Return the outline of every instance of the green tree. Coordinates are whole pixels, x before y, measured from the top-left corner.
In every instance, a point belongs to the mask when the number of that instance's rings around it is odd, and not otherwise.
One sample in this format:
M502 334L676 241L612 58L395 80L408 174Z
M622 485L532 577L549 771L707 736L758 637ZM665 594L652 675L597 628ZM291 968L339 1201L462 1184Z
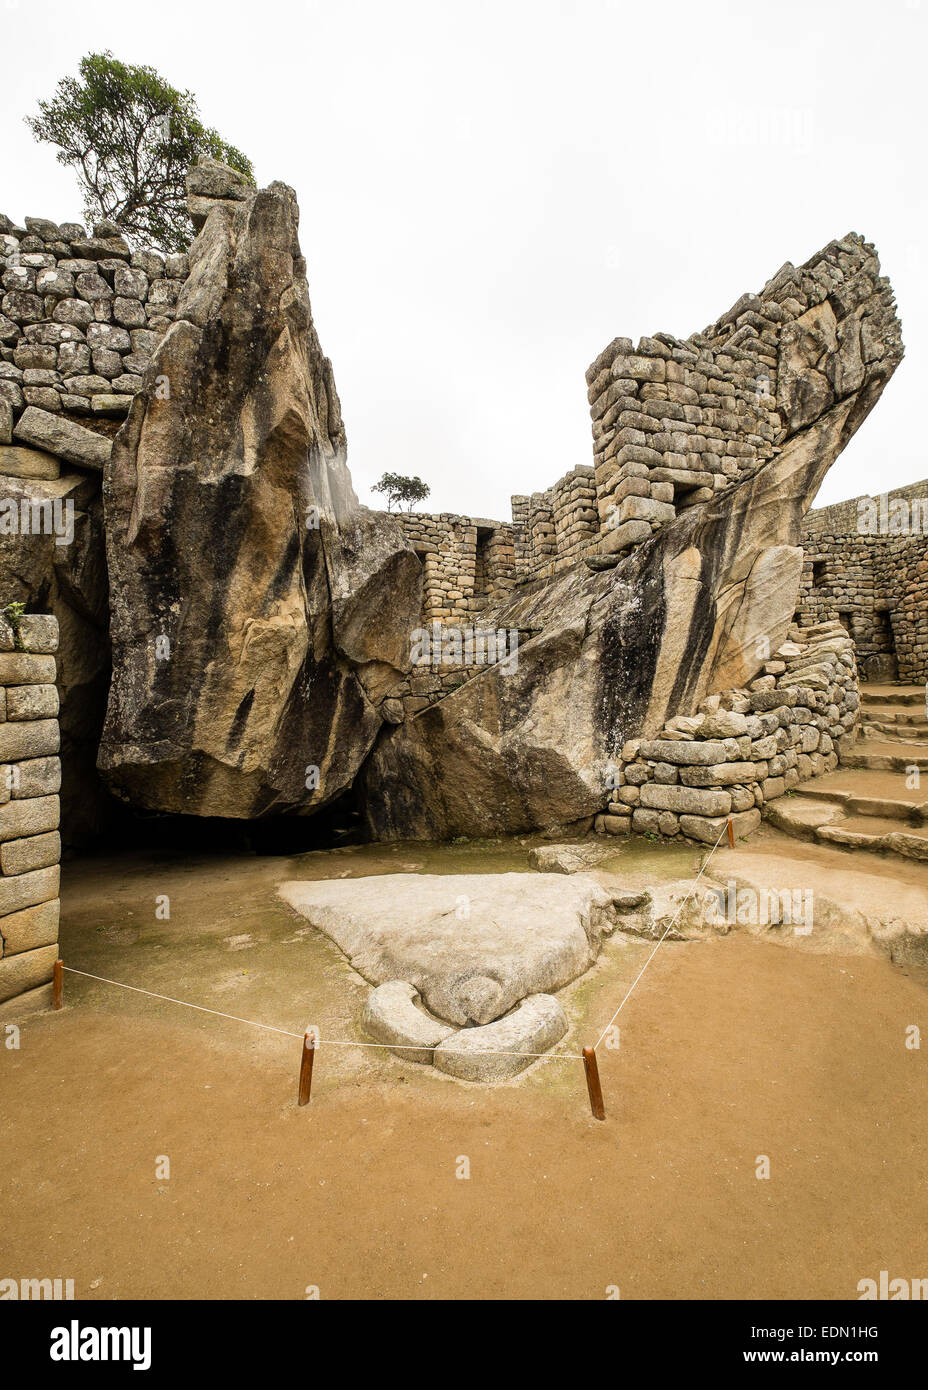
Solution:
M407 477L397 473L385 472L378 483L372 487L372 491L385 494L387 498L387 510L392 511L394 505L406 504L406 510L410 511L415 503L425 500L430 494L430 488L418 477Z
M79 63L79 76L61 79L51 100L39 102L39 115L25 118L36 139L59 146L58 162L76 169L84 198L84 214L91 222L105 218L117 223L130 244L156 247L166 251L184 251L194 234L186 209L185 177L189 165L205 155L223 161L254 182L252 166L247 157L201 123L194 95L171 87L152 67L124 65L107 52L86 55Z

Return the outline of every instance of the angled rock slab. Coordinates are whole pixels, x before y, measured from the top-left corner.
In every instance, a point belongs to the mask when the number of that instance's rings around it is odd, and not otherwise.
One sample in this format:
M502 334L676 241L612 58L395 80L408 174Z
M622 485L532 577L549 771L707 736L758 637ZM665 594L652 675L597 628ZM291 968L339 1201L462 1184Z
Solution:
M434 1064L438 1069L463 1080L484 1082L508 1079L525 1069L534 1059L532 1055L515 1055L542 1053L548 1050L566 1034L568 1027L566 1016L558 1000L549 994L536 994L528 997L511 1013L486 1026L463 1029L434 1049Z
M533 848L529 854L529 864L540 872L573 874L594 868L604 860L615 856L616 850L615 846L590 843L546 845Z
M455 1029L434 1018L416 1005L419 995L414 986L403 980L393 980L380 985L369 994L362 1018L363 1029L376 1041L387 1044L396 1056L408 1061L431 1064L435 1047L455 1033Z
M12 431L15 439L72 464L99 471L103 469L110 458L112 443L110 439L83 426L37 407L28 406Z
M928 837L922 834L901 831L887 834L883 838L883 847L908 858L923 860L928 860Z
M619 920L614 896L589 877L508 873L495 875L392 875L320 882L286 882L277 890L283 899L341 947L357 971L374 984L394 980L409 980L432 1013L457 1025L486 1024L502 1016L525 996L558 990L588 969L599 953L602 935L612 933Z

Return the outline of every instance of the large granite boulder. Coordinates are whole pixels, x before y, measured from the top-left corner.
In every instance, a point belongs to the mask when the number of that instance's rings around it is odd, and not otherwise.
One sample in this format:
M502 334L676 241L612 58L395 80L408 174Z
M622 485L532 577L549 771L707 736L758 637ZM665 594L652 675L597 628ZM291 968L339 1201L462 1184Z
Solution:
M337 944L360 974L374 985L401 980L412 986L432 1014L460 1027L488 1024L501 1017L527 996L556 991L585 972L599 955L603 938L620 926L628 895L604 888L588 875L546 875L514 872L501 874L429 875L394 874L344 880L290 881L280 884L279 896Z
M345 433L330 363L324 357L312 322L294 191L279 182L259 191L240 186L212 166L191 178L200 233L190 250L190 274L177 302L176 320L161 341L104 472L104 489L114 671L98 764L115 793L138 807L206 816L257 817L270 812L316 811L351 786L382 722L378 706L387 684L408 669L408 634L421 604L421 570L396 521L359 510L345 460Z

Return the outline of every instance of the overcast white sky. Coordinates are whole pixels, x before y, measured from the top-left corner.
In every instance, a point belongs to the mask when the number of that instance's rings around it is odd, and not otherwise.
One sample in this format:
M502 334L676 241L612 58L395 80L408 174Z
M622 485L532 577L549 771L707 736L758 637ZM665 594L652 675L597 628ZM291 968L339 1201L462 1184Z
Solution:
M925 176L927 0L698 0L461 0L312 0L297 2L112 4L112 0L0 0L0 46L3 56L0 210L19 222L27 214L79 221L80 201L74 176L33 140L22 119L87 52L110 48L123 62L152 64L169 82L196 93L204 120L252 157L260 184L280 179L297 189L315 323L334 368L348 432L349 462L360 499L385 469L420 475L433 489L427 508L509 519L509 494L540 490L592 455L584 368L611 338L664 330L685 336L717 318L744 290L758 290L787 258L797 263L851 229L874 241L897 295L908 354L876 409L828 477L819 504L928 477L923 410L928 315Z

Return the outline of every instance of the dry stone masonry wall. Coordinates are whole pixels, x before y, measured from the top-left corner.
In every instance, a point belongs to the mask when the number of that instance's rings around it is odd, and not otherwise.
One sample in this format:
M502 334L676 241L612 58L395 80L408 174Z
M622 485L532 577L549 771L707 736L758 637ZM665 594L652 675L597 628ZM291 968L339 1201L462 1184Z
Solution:
M60 839L58 831L60 774L55 652L58 646L58 625L53 616L28 614L10 622L0 618L0 1017L11 1017L25 1007L46 1006L50 999L50 983L57 954Z
M595 472L591 465L579 465L559 479L548 492L512 497L513 522L519 533L514 546L516 568L520 578L546 578L567 568L585 555L599 549L600 523L597 507Z
M612 834L636 833L688 838L714 845L731 815L738 836L748 834L760 824L762 806L812 777L836 769L842 740L852 738L858 717L859 699L853 642L839 623L827 622L801 630L797 627L749 688L707 697L694 717L673 717L655 740L631 740L623 749L612 796L604 814L596 818L596 830Z
M861 387L866 364L897 351L901 339L893 327L893 296L872 245L854 234L830 244L798 269L788 261L758 294L744 294L720 320L684 341L663 333L638 341L616 338L586 371L592 419L597 496L605 553L619 553L642 542L684 508L709 499L713 492L749 475L777 454L783 442L835 402Z
M0 396L11 409L0 413L14 423L28 407L81 420L123 419L141 382L155 345L174 318L175 305L190 269L185 253L165 256L152 251L132 251L113 222L96 223L90 236L79 223L57 224L44 218L26 217L24 227L15 226L8 217L0 217L0 255L2 259L0 320Z
M410 513L397 514L411 548L419 555L424 571L423 598L423 620L462 623L504 597L513 587L515 572L512 526L495 521L448 514Z
M928 480L877 497L865 496L809 512L803 530L804 562L801 583L800 621L807 625L838 618L853 635L861 674L865 680L927 681L928 677Z
M617 337L597 357L586 372L593 433L594 466L578 465L545 491L512 497L512 562L515 583L549 578L583 560L627 554L687 508L707 502L720 490L748 477L778 455L787 440L860 388L875 363L883 363L888 375L902 351L890 282L882 276L874 247L854 233L830 244L798 268L787 261L758 294L746 293L717 322L684 340L662 332L638 341ZM435 611L444 606L455 619L461 610L439 601L441 588L463 591L456 535L434 533L449 565L434 560ZM468 518L447 518L467 528Z

